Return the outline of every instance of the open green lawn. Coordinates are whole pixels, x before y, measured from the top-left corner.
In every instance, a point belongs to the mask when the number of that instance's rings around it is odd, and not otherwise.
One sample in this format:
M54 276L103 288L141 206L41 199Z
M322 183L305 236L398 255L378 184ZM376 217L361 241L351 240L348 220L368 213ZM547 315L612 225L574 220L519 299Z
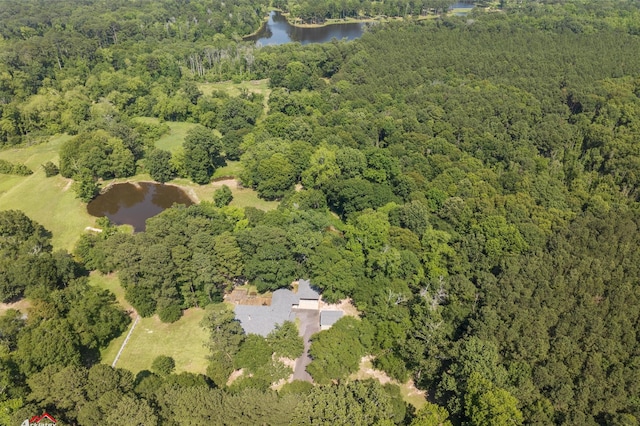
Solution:
M201 83L197 86L204 95L209 95L215 91L219 90L227 93L233 97L240 95L243 89L251 92L265 95L266 98L271 90L269 87L269 79L259 80L243 81L239 83L235 83L231 81L218 82L212 83Z
M175 323L170 324L162 323L156 315L149 318L141 318L134 330L129 341L125 347L116 366L130 370L135 374L142 370L149 370L155 357L162 355L171 356L176 364L176 372L205 373L208 362L206 358L209 352L204 345L208 338L207 333L199 324L206 312L202 309L192 308L185 311L183 317ZM128 333L128 329L123 335L113 340L109 346L102 351L102 363L111 365Z
M149 318L141 318L134 330L117 363L117 367L126 368L135 374L142 370L150 369L153 361L158 355L165 355L173 357L176 363L176 372L182 372L205 373L208 362L206 358L208 351L204 346L208 337L206 331L200 327L200 323L206 312L202 309L193 308L185 311L183 317L178 321L172 324L162 323L157 316ZM124 298L124 290L120 284L117 274L103 275L97 272L92 272L89 279L90 284L113 292L120 305L126 310L132 310L131 306ZM103 364L111 365L121 346L129 330L126 330L121 336L115 339L101 352Z
M186 135L189 130L198 125L194 123L182 122L164 122L170 129L168 133L164 134L155 144L157 148L168 151L173 153L182 146ZM159 123L159 119L152 117L137 117L135 120L146 123L157 124Z
M33 170L34 174L27 176L0 175L0 210L19 209L53 233L53 245L55 249L61 249L72 250L85 227L94 225L95 219L87 213L85 205L75 197L75 193L70 188L70 180L58 176L46 178L44 172L40 166L47 161L52 161L58 165L58 150L62 143L71 137L67 135L59 135L52 138L47 142L29 147L4 150L0 151L0 158L8 161L24 163Z
M224 184L227 184L231 190L234 197L230 205L242 208L247 207L253 207L267 211L277 208L279 201L270 201L264 200L258 197L257 192L249 188L240 188L233 182L221 181L211 183L207 185L198 185L193 183L187 179L177 178L168 183L180 186L184 189L195 194L200 201L212 201L214 192Z
M227 161L227 165L219 168L214 171L213 178L215 180L224 177L233 177L238 178L243 169L243 167L240 161Z

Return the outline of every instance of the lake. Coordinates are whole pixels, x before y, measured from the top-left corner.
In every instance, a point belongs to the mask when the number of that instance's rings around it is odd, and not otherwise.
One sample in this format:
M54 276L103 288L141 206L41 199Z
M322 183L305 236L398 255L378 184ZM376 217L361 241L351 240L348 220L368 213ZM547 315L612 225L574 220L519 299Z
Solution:
M361 37L367 25L366 23L355 23L333 24L315 28L301 28L292 26L280 12L272 11L269 16L269 19L257 33L251 36L246 38L246 40L255 41L257 45L278 45L293 42L298 42L302 44L319 43L329 42L334 38L339 40L343 39L352 40Z
M145 223L148 218L155 216L175 203L179 204L190 205L194 204L187 194L176 186L159 184L150 182L141 182L139 183L120 183L112 185L108 190L91 201L87 206L88 213L96 217L106 216L114 223L120 225L127 224L133 226L135 232L145 231Z

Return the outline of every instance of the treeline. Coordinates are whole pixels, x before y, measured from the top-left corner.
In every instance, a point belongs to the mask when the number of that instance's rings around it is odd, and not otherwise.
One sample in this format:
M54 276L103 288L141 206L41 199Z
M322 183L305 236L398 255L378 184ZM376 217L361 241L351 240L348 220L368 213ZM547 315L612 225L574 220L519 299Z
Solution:
M298 1L276 0L273 5L283 11L289 13L291 19L305 23L322 24L328 19L363 18L368 18L381 16L392 17L424 17L431 14L441 14L447 11L457 1L451 0L423 0L419 1L409 0L386 0L378 1L354 0ZM469 6L474 2L469 1Z
M42 41L58 48L51 52L53 61L62 60L62 56L72 53L67 49L82 49L92 45L100 48L120 43L148 38L154 40L179 39L193 41L203 37L211 38L218 34L227 36L247 34L255 30L264 15L268 3L256 1L236 0L221 2L208 1L194 2L186 1L176 2L164 1L156 2L147 0L133 4L125 1L103 2L91 0L87 1L59 2L48 4L32 1L21 1L3 0L0 15L0 34L7 39L28 39L34 36L41 37ZM72 46L80 37L88 41L90 45Z

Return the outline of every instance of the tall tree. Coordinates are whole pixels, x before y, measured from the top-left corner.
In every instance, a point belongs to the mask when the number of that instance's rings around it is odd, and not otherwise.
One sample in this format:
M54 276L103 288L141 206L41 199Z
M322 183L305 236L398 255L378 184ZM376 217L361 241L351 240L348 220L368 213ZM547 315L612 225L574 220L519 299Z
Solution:
M195 183L202 184L208 183L216 167L224 163L220 155L222 150L222 144L219 138L214 135L213 131L202 126L198 126L189 130L185 138L184 144L185 160L185 167L189 174L189 176Z

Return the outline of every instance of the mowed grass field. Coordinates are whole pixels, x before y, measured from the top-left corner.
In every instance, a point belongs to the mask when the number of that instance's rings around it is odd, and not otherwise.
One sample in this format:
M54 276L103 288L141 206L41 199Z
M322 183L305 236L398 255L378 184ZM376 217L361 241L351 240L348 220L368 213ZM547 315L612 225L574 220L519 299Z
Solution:
M41 166L48 160L58 164L58 151L63 142L71 137L66 135L53 136L48 142L29 147L4 150L0 151L0 158L12 162L19 162L25 164L35 172L29 176L17 176L0 174L0 210L18 209L23 211L27 216L41 224L53 234L52 243L55 249L64 249L71 251L85 228L94 225L96 219L87 213L85 204L75 197L75 193L71 188L71 180L58 176L47 178Z
M182 318L175 323L169 324L161 322L156 314L149 318L141 318L134 330L115 367L128 369L135 374L143 370L150 370L153 360L160 355L170 356L174 359L176 366L175 373L186 372L205 374L208 363L206 358L210 351L205 346L208 336L206 330L199 326L205 314L205 309L192 308L185 311ZM123 335L113 340L107 348L102 351L101 355L103 364L111 365L127 335L128 329Z
M163 122L163 124L167 125L170 130L159 138L155 143L155 147L174 153L182 146L185 138L189 130L197 126L197 123L181 122ZM136 117L134 121L151 124L159 124L160 122L156 117ZM214 132L220 137L220 133L214 130Z
M130 370L135 374L143 370L149 370L154 359L160 355L172 356L176 363L176 372L205 373L208 362L206 358L209 352L204 345L208 338L206 330L199 326L205 314L204 309L191 308L185 311L183 317L175 323L170 324L162 323L157 316L140 319L121 355L116 366ZM124 290L121 286L117 274L103 275L94 271L90 276L91 285L108 290L115 294L117 300L122 307L128 311L132 309L130 304L124 298ZM112 341L109 346L102 351L102 363L111 365L128 333L128 328L122 335Z
M241 94L243 90L250 92L264 95L266 98L270 94L269 81L268 79L243 81L239 83L235 83L231 81L218 82L212 83L201 83L197 86L204 95L209 95L217 90L225 92L231 96L236 97Z
M266 211L272 210L278 207L279 201L269 201L259 198L257 192L252 189L239 187L237 179L231 179L215 182L205 185L198 185L194 184L188 180L179 178L168 183L177 185L195 194L200 201L213 201L213 195L216 189L220 188L224 183L229 187L233 195L233 199L230 205L241 208L252 207ZM234 177L234 175L227 175L224 176Z

